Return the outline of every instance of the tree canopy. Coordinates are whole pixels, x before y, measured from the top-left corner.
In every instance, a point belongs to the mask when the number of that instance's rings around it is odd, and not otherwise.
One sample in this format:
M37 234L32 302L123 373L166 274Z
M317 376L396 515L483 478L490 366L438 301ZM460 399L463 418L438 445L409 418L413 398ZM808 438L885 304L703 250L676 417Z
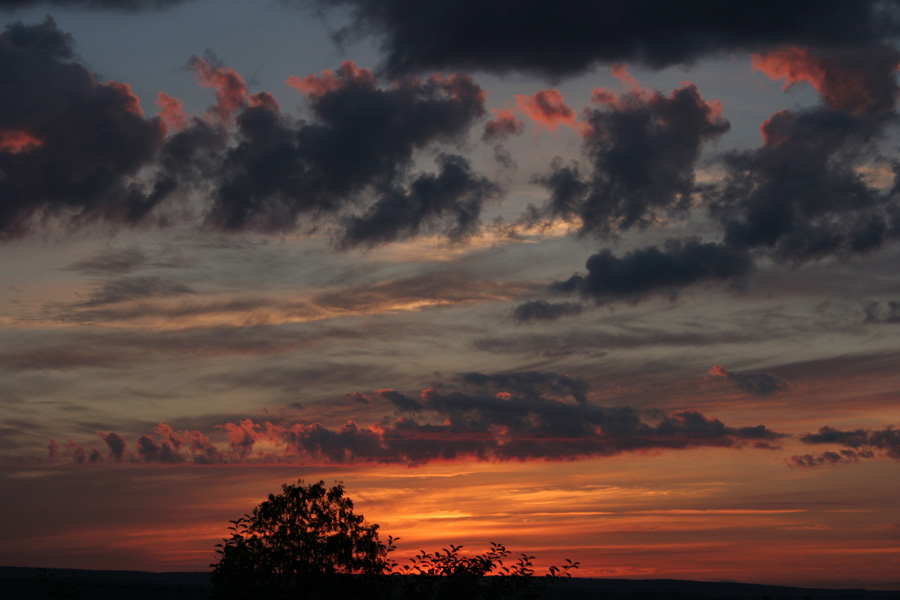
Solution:
M353 513L353 501L345 497L342 483L326 489L323 481L307 485L301 480L294 484L283 484L281 494L272 494L249 514L231 522L231 536L218 545L219 560L213 566L212 580L217 589L243 590L307 588L319 581L341 574L358 574L371 575L381 573L386 569L387 546L378 540L378 525L366 523L364 516Z
M219 560L213 564L212 580L218 595L224 597L313 596L326 591L329 598L347 598L366 597L453 599L535 598L545 586L569 575L579 564L568 560L563 567L550 566L548 574L537 577L532 566L533 557L523 554L506 566L510 553L503 545L494 543L486 553L468 557L461 554L461 546L452 546L432 553L420 552L405 565L399 565L388 556L395 548L392 536L384 544L378 538L378 525L370 524L353 511L353 502L345 496L342 483L326 488L323 481L307 485L301 480L294 484L283 484L281 494L272 494L249 514L231 522L231 535L218 545Z

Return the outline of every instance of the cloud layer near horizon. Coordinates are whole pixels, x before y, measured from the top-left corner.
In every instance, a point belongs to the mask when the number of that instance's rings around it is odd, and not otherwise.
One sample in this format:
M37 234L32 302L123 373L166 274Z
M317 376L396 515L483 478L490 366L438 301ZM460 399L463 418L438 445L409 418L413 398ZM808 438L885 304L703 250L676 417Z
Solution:
M106 452L68 440L61 448L54 440L49 443L50 458L68 457L78 462L117 462L188 463L285 462L295 464L364 464L368 463L420 465L434 461L463 460L563 460L616 455L625 452L640 452L710 447L739 447L774 448L784 436L761 425L734 428L692 409L669 413L621 407L603 407L587 402L585 381L548 373L525 372L491 375L470 372L458 378L459 389L447 392L431 386L414 397L392 389L352 395L358 403L387 402L403 416L364 427L351 420L339 428L329 428L317 423L256 423L249 419L217 426L226 433L227 446L216 445L201 431L178 431L161 422L151 434L140 434L130 453L125 438L116 432L97 432L107 446Z

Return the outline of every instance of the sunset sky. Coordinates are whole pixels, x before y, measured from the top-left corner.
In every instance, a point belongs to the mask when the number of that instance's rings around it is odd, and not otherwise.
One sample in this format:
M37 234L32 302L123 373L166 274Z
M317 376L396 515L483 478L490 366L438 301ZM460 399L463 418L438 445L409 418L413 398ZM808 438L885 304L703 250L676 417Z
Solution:
M399 540L399 558L454 543L481 552L492 540L538 556L539 565L579 560L579 576L644 577L900 589L900 180L898 113L900 3L859 0L734 1L232 0L2 0L0 55L0 566L206 571L229 524L287 481L342 481L360 513Z

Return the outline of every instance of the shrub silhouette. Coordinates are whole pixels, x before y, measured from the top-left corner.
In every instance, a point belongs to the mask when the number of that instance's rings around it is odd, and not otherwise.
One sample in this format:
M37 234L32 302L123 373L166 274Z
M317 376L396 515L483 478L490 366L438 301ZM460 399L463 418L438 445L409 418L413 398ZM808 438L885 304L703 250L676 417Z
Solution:
M354 514L352 501L344 495L343 485L339 483L326 490L323 480L306 486L301 479L294 485L283 484L281 494L271 495L249 514L230 522L230 536L217 545L218 562L214 563L211 577L218 598L268 597L389 598L492 600L502 598L536 598L548 584L569 576L580 564L569 560L561 567L551 566L547 574L536 577L531 557L524 554L507 566L511 554L503 545L492 543L489 551L470 557L461 555L461 546L451 546L433 553L421 552L402 566L389 558L396 540L390 536L385 544L378 539L378 525L366 523L362 515Z

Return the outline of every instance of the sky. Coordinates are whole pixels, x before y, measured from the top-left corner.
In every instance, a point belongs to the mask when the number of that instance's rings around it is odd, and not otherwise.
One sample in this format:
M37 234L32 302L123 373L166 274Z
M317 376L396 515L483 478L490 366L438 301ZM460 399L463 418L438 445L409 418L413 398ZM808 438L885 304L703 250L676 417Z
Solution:
M776 584L900 589L900 336L900 164L897 160L900 3L870 0L770 2L662 1L307 0L4 0L0 5L0 510L0 565L165 571L207 569L229 523L288 482L342 481L358 511L398 541L398 559L453 543L477 553L494 541L538 557L538 566L577 559L581 576L745 581Z

